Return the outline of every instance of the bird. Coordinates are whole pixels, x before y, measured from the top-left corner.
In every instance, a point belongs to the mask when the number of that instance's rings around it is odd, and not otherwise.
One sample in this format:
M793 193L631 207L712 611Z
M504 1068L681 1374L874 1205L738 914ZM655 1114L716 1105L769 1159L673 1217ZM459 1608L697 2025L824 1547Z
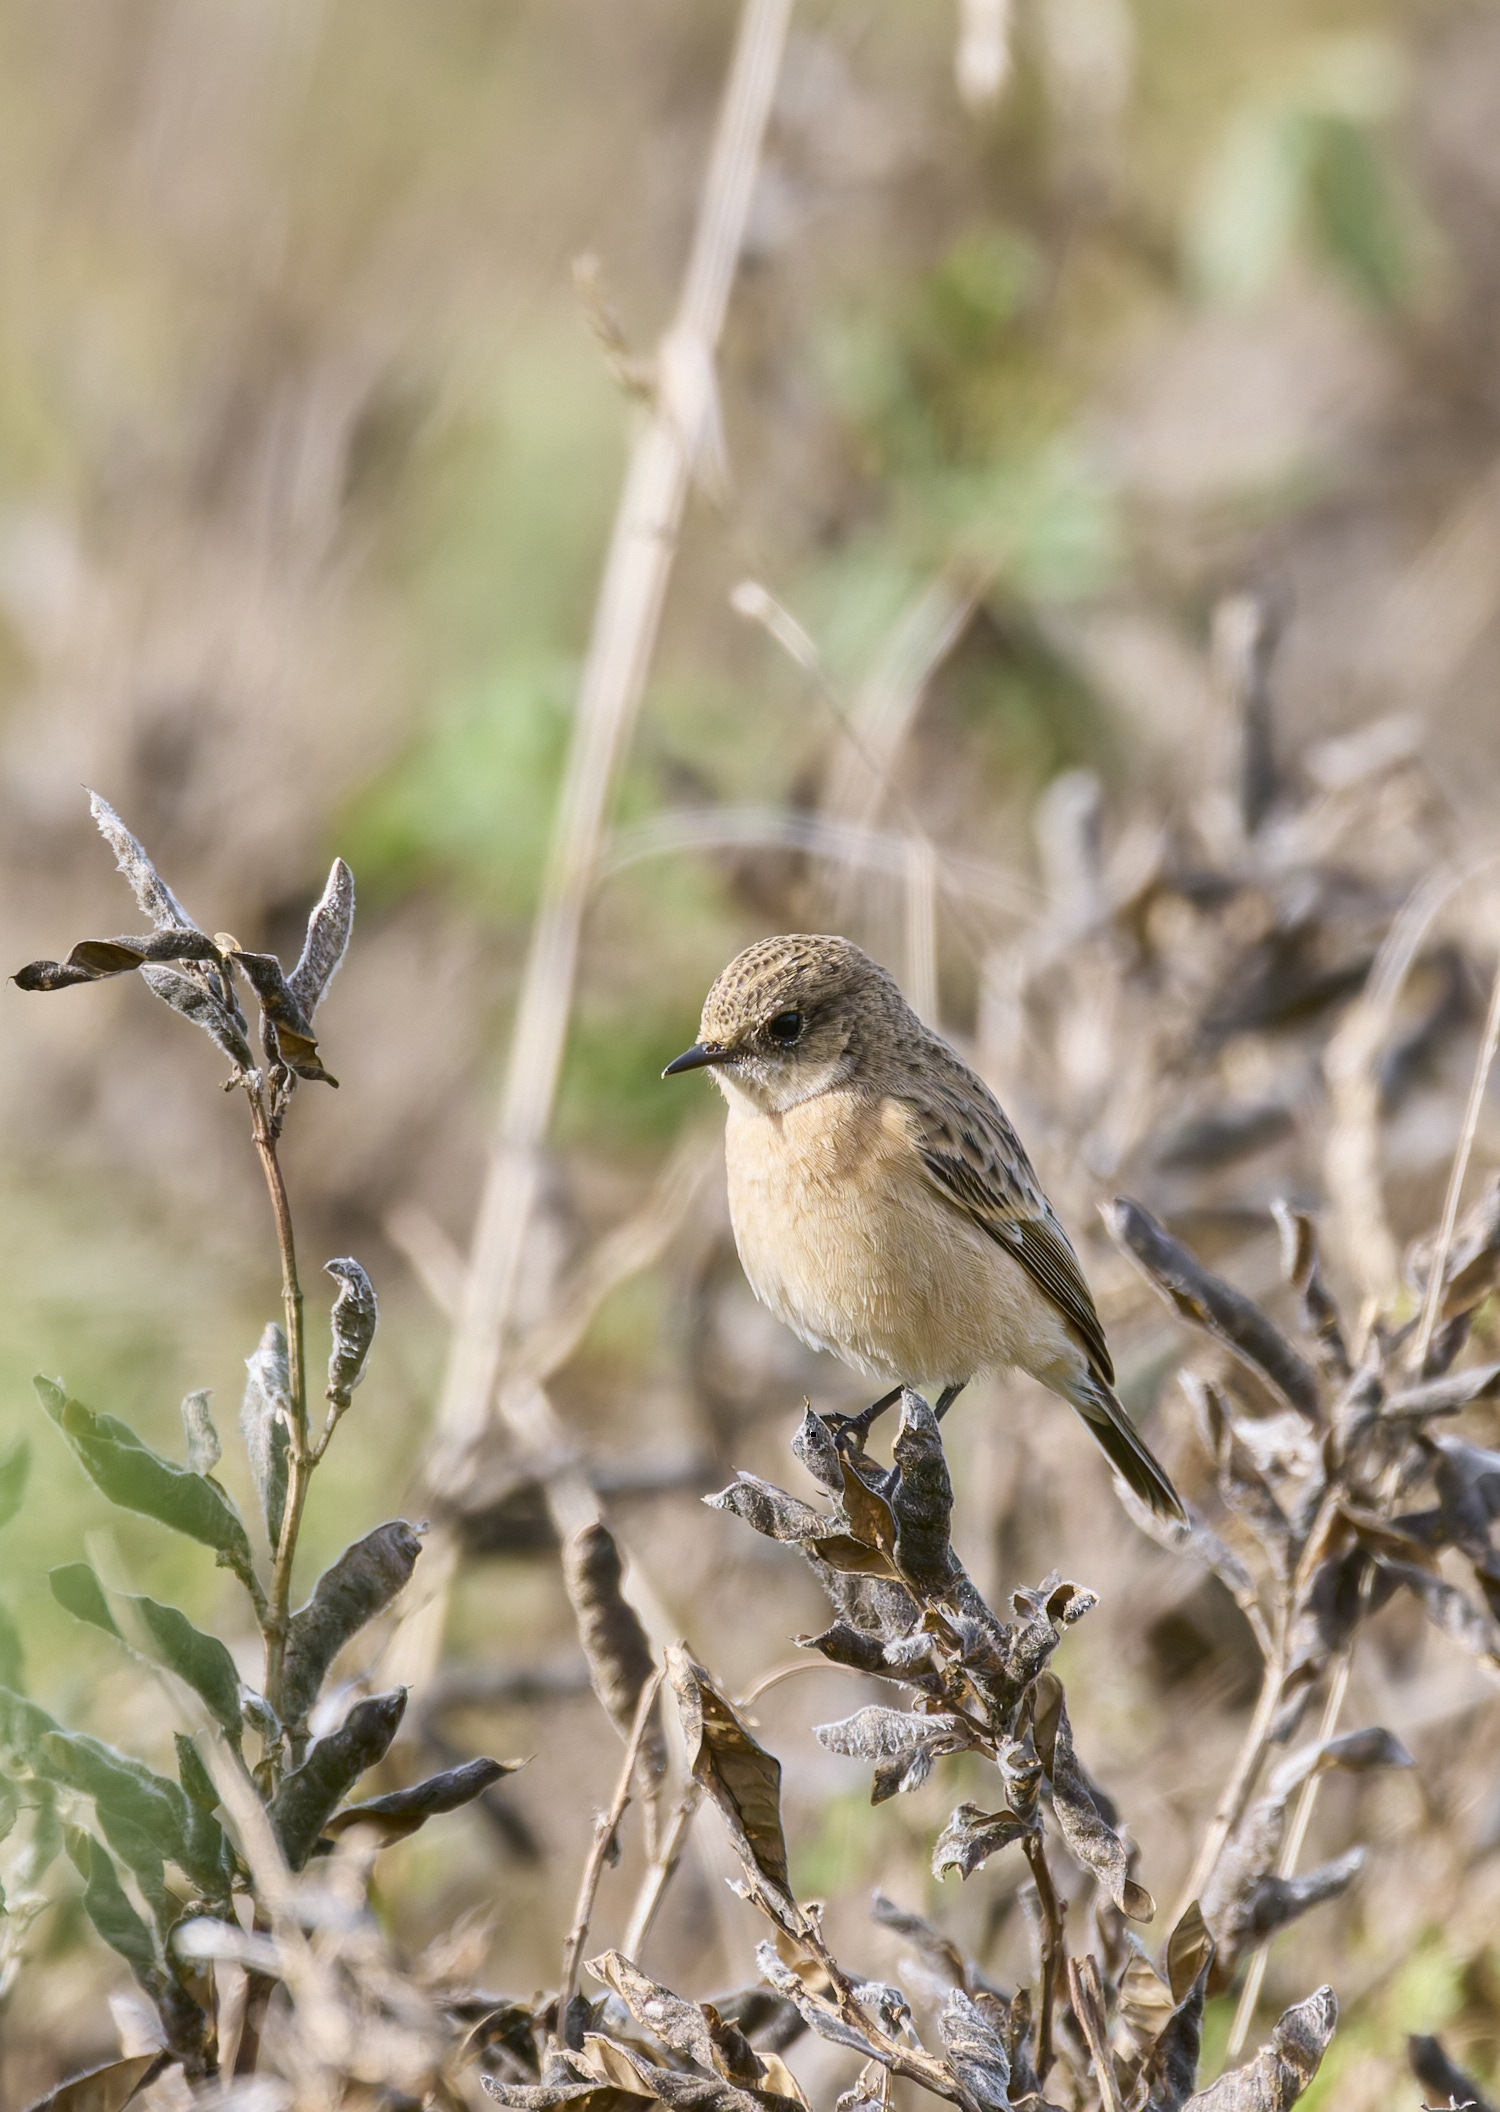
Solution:
M742 1267L756 1297L805 1341L891 1390L839 1430L857 1444L905 1388L937 1392L939 1418L979 1372L1018 1366L1072 1406L1125 1484L1160 1517L1183 1520L1181 1499L1117 1399L1110 1350L1078 1258L1010 1120L987 1085L910 1007L892 976L858 945L838 935L792 934L764 939L740 952L720 973L703 1004L698 1041L665 1067L663 1078L707 1068L727 1102L726 1157L732 1227Z

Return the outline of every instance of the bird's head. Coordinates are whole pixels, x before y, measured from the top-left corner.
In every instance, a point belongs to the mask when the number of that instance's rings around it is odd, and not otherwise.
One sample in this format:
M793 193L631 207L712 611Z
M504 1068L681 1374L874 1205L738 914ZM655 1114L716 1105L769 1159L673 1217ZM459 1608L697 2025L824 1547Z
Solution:
M856 945L839 936L794 934L763 940L743 951L719 974L704 1004L697 1043L667 1066L664 1076L708 1066L728 1098L740 1092L763 1112L779 1113L848 1081L888 1045L905 1020L916 1024L892 977Z

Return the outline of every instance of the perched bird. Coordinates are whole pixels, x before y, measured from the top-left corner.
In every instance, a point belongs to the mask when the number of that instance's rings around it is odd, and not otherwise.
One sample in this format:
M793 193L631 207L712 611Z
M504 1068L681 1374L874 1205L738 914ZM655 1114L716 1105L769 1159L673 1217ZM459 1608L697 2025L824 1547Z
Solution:
M904 1386L939 1389L939 1416L976 1372L1017 1365L1073 1405L1124 1482L1162 1516L1182 1517L1181 1500L1115 1397L1111 1354L1077 1257L1008 1118L984 1083L909 1007L891 976L854 943L838 936L788 935L753 944L725 968L707 995L697 1043L666 1067L664 1077L709 1066L728 1104L726 1148L731 1216L740 1259L754 1294L807 1342L895 1389L855 1421L862 1434Z

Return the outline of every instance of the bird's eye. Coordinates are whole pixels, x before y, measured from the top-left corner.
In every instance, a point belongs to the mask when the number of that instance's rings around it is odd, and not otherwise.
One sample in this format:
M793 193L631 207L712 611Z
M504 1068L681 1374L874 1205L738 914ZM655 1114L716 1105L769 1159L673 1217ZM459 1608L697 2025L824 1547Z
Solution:
M801 1034L803 1023L802 1014L795 1010L788 1010L774 1016L768 1023L765 1030L768 1037L772 1042L785 1046L795 1043Z

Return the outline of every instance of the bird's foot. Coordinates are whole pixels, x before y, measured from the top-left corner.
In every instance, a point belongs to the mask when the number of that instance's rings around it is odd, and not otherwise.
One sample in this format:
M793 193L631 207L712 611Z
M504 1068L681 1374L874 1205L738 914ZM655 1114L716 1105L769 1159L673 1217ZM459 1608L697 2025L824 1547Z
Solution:
M940 1422L964 1389L967 1381L960 1381L948 1385L943 1388L934 1409L935 1419Z
M842 1453L863 1451L868 1434L878 1419L900 1400L903 1389L899 1385L856 1416L831 1416L826 1419L832 1428L835 1444Z

